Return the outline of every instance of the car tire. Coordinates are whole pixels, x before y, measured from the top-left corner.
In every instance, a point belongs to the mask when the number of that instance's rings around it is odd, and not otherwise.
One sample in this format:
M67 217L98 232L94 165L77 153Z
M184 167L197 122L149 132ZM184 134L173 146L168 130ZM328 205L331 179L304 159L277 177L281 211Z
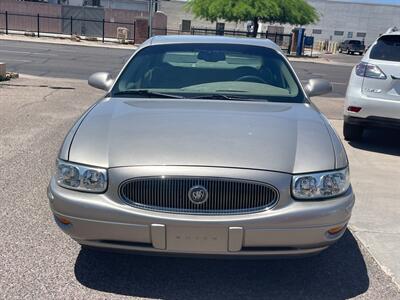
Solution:
M342 49L340 47L338 50L339 53L342 53Z
M352 51L348 51L349 54L352 55L355 53Z
M344 137L346 141L357 141L362 139L362 137L364 129L362 126L351 124L344 122L343 133Z

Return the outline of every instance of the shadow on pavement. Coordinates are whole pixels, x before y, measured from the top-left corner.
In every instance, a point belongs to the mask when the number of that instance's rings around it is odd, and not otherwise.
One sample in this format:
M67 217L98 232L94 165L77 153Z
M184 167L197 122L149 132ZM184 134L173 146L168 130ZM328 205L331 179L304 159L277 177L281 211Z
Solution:
M400 156L400 130L382 129L374 129L366 130L362 140L358 142L350 142L349 144L353 147L362 150L392 155L396 156Z
M298 259L262 260L223 260L143 256L126 254L119 254L83 249L78 256L75 267L75 276L80 283L89 288L116 294L150 298L173 299L261 299L269 298L276 299L345 299L354 297L367 291L369 286L369 279L365 263L357 243L352 234L348 230L342 239L336 244L319 255L311 257Z

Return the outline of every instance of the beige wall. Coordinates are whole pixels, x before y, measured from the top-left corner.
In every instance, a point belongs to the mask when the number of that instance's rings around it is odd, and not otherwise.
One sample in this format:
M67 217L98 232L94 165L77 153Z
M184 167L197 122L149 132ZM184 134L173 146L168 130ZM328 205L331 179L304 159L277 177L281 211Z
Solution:
M22 14L35 15L39 14L43 16L57 17L61 16L61 6L59 5L42 3L26 2L21 2L13 0L0 0L0 12L9 12L8 21L9 30L33 31L37 31L37 18L35 17L14 16L11 14ZM40 18L40 32L57 33L62 32L62 24L61 20ZM0 27L5 29L5 21L4 17L0 17Z
M185 2L177 1L161 1L160 6L160 10L165 13L168 17L168 23L167 25L169 29L181 29L182 20L191 20L192 27L206 28L215 29L217 24L205 20L197 19L189 12L185 10ZM221 19L221 22L225 23L225 29L230 30L238 30L242 31L245 29L243 23L238 24L231 22L226 22Z

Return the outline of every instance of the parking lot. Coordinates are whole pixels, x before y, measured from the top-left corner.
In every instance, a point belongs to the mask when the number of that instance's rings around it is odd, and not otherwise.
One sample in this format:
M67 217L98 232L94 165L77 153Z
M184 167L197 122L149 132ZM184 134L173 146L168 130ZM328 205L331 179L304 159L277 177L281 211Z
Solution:
M368 131L365 140L359 143L345 143L351 166L352 181L357 197L357 202L349 229L338 243L318 256L301 259L257 260L225 260L143 256L82 250L56 227L47 203L46 188L52 172L59 147L67 131L83 111L103 94L89 87L84 79L94 71L109 71L116 74L130 54L130 50L39 44L1 41L0 58L8 63L9 69L23 74L20 79L0 83L0 241L0 298L34 298L119 299L123 297L166 299L344 299L352 298L369 299L399 299L400 267L400 225L398 221L400 187L398 180L400 173L400 132L384 130ZM341 135L343 99L351 68L361 57L341 55L317 61L297 61L293 64L302 81L312 78L326 78L333 82L335 92L313 100Z

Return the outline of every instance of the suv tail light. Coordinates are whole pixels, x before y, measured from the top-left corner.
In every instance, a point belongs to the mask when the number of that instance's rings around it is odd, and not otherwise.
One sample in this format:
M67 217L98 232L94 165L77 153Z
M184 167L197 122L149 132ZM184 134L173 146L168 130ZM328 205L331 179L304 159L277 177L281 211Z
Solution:
M348 111L357 113L360 112L362 108L361 107L349 106L347 109Z
M362 62L356 66L356 73L358 76L370 78L379 79L387 79L387 77L385 73L377 66L372 64L364 63L366 62Z

